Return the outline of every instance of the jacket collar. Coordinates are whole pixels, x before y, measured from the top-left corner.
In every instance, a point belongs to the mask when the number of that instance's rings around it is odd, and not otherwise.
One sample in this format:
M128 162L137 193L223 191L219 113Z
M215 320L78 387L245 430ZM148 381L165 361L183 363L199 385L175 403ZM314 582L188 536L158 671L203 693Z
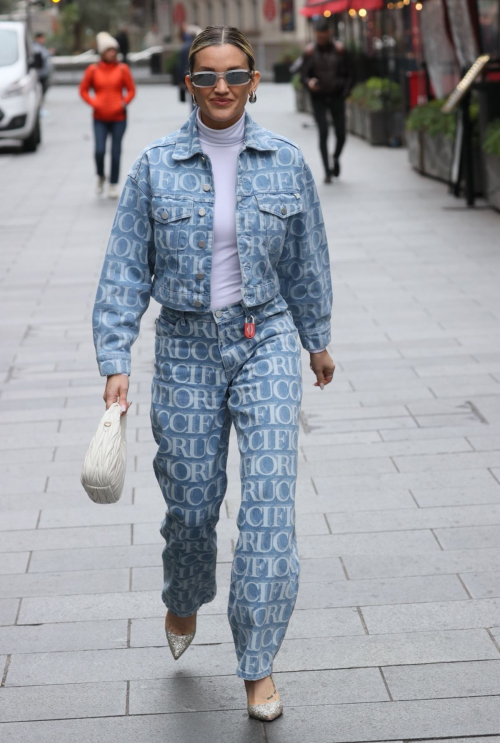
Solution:
M174 160L186 160L203 151L200 142L196 120L197 120L197 110L196 106L191 115L179 131L176 141L174 152L172 156ZM245 130L244 149L252 149L260 151L276 151L278 148L273 144L270 133L255 123L246 111L245 114Z

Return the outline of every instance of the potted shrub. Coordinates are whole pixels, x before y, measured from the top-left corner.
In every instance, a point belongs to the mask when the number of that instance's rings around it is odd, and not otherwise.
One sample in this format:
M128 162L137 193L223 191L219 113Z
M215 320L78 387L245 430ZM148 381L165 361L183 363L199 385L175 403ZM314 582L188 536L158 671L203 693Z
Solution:
M422 174L436 178L445 182L449 182L453 155L454 141L456 129L456 113L444 114L441 110L445 100L436 100L417 106L411 110L406 123L406 138L408 145L410 164ZM478 104L472 103L470 109L470 115L474 129L474 175L476 192L480 192L481 186L480 160L478 146L478 133L477 129L478 111Z
M384 78L373 77L355 86L348 100L348 110L350 130L354 133L365 138L373 145L383 145L400 146L402 142L403 127L402 108L402 95L400 85Z
M302 49L298 47L288 47L283 52L278 59L277 63L273 64L274 80L275 83L290 83L292 78L292 74L290 70L290 67L295 60L300 57L302 53Z
M483 144L483 157L486 186L486 193L488 202L496 209L500 211L500 118L490 123L486 131L486 135Z
M296 104L296 110L299 112L306 112L310 109L308 108L309 96L308 92L303 86L300 73L295 73L292 78L291 82L295 92Z

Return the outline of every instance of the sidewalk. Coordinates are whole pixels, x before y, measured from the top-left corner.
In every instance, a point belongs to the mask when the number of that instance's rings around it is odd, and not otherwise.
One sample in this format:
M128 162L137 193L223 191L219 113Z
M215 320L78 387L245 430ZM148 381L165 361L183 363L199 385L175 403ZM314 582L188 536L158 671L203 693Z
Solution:
M0 233L2 237L0 313L0 664L0 737L4 743L92 742L117 743L344 743L474 738L475 743L500 743L500 364L499 331L500 215L488 210L467 211L439 185L411 172L405 150L375 149L352 137L348 142L340 182L323 186L315 129L302 127L310 118L294 112L291 88L264 84L251 111L259 122L299 142L317 177L331 245L335 302L332 353L338 365L333 386L321 393L305 363L297 526L302 566L300 597L274 671L286 707L284 717L268 725L247 718L243 683L234 676L235 655L225 613L239 493L237 450L233 439L226 508L219 525L219 597L201 611L195 645L174 665L163 632L164 609L160 598L163 501L150 464L155 451L149 421L149 393L152 370L155 303L148 309L133 357L128 427L129 467L124 494L118 506L99 507L91 503L78 482L83 456L103 410L103 383L95 365L90 320L96 285L116 203L94 196L90 115L73 88L52 88L47 96L43 146L36 155L1 154ZM187 113L173 88L140 87L125 139L124 173L145 144L180 125Z

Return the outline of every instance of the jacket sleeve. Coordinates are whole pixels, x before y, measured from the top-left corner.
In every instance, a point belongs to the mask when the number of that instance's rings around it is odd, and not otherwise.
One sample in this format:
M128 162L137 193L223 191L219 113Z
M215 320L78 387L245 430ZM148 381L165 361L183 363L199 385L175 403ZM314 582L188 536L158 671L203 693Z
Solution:
M124 105L128 105L134 98L136 93L134 80L129 68L128 65L123 65L124 75L124 86L127 92L124 99Z
M94 99L90 96L89 91L92 86L92 81L93 71L96 65L89 65L86 69L83 77L80 84L79 91L80 95L90 106L94 107Z
M138 337L141 319L150 302L155 262L155 255L151 208L148 165L140 158L133 167L126 181L112 227L99 282L93 312L93 333L99 371L102 376L122 373L130 375L131 365L131 347Z
M302 169L302 210L289 218L284 246L277 268L282 296L287 302L304 348L309 351L325 348L330 342L331 332L332 287L328 247L322 211L313 177L309 167L304 161Z

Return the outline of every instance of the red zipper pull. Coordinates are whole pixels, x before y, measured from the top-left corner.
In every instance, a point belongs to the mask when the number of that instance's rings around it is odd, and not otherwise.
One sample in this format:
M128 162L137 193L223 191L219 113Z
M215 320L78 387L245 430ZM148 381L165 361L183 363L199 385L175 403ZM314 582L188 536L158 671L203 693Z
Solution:
M254 317L250 315L250 320L246 319L245 318L244 330L244 334L246 338L253 338L255 335L255 328Z

